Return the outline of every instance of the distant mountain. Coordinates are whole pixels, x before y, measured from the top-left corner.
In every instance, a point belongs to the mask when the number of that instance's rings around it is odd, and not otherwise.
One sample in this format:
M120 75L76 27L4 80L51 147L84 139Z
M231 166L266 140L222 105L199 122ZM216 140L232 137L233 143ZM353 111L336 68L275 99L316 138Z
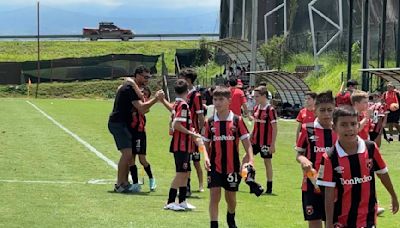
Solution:
M99 14L94 14L97 8L86 9L85 13L43 6L40 9L41 34L82 34L82 27L97 27L99 21L111 21L123 28L133 29L136 33L145 34L154 33L152 34L169 33L217 33L219 26L218 9L211 9L207 8L203 9L163 9L154 7L151 10L142 8L121 7L110 10L98 9ZM36 22L36 7L33 6L5 12L0 12L0 35L32 35L37 33Z

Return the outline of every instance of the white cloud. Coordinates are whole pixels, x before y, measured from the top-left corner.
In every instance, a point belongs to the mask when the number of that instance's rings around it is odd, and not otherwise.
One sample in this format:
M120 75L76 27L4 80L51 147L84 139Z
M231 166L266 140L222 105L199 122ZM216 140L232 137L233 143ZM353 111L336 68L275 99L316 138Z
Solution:
M129 5L133 6L136 5L147 6L151 7L154 6L170 8L200 7L218 7L220 3L220 0L40 0L40 3L44 5L55 6L73 5L86 4L91 4L99 6L115 7L123 5ZM28 6L36 4L37 0L0 0L0 5L17 6ZM151 8L148 9L151 10Z

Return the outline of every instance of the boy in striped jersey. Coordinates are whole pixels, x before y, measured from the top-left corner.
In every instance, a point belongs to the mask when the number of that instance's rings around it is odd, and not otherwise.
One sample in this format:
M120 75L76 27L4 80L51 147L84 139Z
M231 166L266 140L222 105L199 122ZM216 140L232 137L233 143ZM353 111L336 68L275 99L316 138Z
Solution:
M325 187L326 228L373 228L376 226L377 210L377 203L375 185L375 173L380 178L382 183L391 196L393 214L397 213L399 206L397 197L392 185L385 162L382 158L379 150L375 143L370 141L365 141L358 136L359 123L357 118L359 114L351 107L340 107L333 112L333 128L338 135L338 140L335 144L334 150L324 154L320 167L317 184Z
M213 97L213 101L216 112L213 117L207 120L205 127L205 132L203 138L208 153L204 153L205 165L208 172L208 187L210 190L210 203L209 208L211 228L218 228L218 207L221 196L221 187L225 189L225 199L227 203L227 222L229 228L236 228L235 218L236 204L236 194L242 177L240 176L241 166L239 158L239 140L241 140L246 151L246 155L243 159L243 163L253 164L253 153L250 140L250 136L242 118L234 114L229 108L231 94L229 88L217 87L214 92Z
M172 110L172 116L171 114L173 132L170 147L170 152L174 154L175 165L176 171L176 175L172 182L167 203L164 209L178 211L195 209L195 207L186 202L187 183L190 170L190 153L194 150L192 149L193 143L192 137L201 137L193 131L195 130L191 126L191 116L189 106L186 101L186 97L188 93L188 85L185 80L180 79L175 82L175 90L177 97ZM179 188L179 204L175 203L176 196Z
M266 86L260 86L254 90L254 96L256 101L256 105L254 108L253 116L249 118L254 121L254 127L251 136L251 141L253 148L254 155L259 153L264 160L266 170L267 184L266 193L271 195L272 191L272 180L273 176L272 163L272 154L275 153L275 145L278 128L277 127L277 116L276 111L272 105L268 104L268 98L267 100L268 92Z
M335 108L334 99L331 90L323 93L318 94L316 98L315 109L316 118L314 122L303 124L300 135L297 141L296 149L297 153L297 160L300 164L304 172L302 186L302 194L303 212L305 220L308 222L310 228L321 228L325 213L324 211L323 196L315 185L315 181L307 177L309 173L315 173L319 170L322 157L324 153L331 150L336 140L336 136L332 130L332 115Z

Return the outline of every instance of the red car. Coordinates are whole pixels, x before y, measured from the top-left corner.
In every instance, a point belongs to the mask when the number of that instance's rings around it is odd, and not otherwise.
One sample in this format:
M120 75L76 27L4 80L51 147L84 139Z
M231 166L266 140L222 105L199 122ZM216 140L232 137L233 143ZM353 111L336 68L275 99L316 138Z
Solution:
M130 30L126 29L122 29L116 26L115 26L113 22L101 22L99 23L99 27L98 29L88 28L84 28L83 31L83 35L85 38L89 38L91 41L95 41L99 39L120 39L123 41L129 41L129 39L133 39L134 35L134 33Z

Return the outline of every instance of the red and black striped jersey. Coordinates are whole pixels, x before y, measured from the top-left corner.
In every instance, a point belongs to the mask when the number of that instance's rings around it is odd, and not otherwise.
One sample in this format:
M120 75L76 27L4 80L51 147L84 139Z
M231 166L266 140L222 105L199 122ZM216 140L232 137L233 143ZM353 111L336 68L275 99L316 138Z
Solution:
M136 132L145 132L146 119L145 115L140 113L135 107L134 110L132 113L132 118L131 129Z
M314 122L305 124L302 125L302 129L296 144L296 151L303 154L306 158L312 162L314 169L319 170L323 154L332 150L337 139L336 135L332 129L326 129L321 126L317 118ZM315 189L312 183L304 173L303 178L302 187L302 191L308 191Z
M208 153L210 160L211 166L211 170L218 172L218 173L227 174L235 172L240 172L239 144L239 140L243 140L250 137L248 130L242 118L242 117L235 115L231 110L227 119L228 120L220 120L217 115L217 113L212 117L206 121L205 132L202 139L206 142L210 142L210 145Z
M379 133L381 132L383 128L383 124L384 118L385 116L388 112L385 105L380 102L376 102L378 103L369 103L369 110L372 110L373 112L372 122L373 126L372 132Z
M277 122L277 116L276 111L272 105L267 104L265 107L261 107L261 105L258 105L254 107L253 118L254 116L254 126L251 137L251 141L253 145L266 146L271 146L272 140L272 124L276 124Z
M187 104L189 105L192 121L192 125L196 132L200 133L200 128L198 120L198 115L204 113L204 109L203 109L201 93L195 88L193 88L189 93L187 97Z
M188 104L187 105L186 101L180 98L176 98L176 100L174 104L172 113L171 117L172 127L173 129L176 122L181 122L182 126L190 130L191 128L191 116ZM174 130L172 134L172 138L170 146L170 152L183 152L188 153L193 151L193 141L190 135L184 133L176 130Z
M330 153L324 154L319 173L317 184L322 186L335 188L336 198L334 205L334 223L339 227L371 227L376 224L377 203L375 185L375 173L380 174L384 174L388 172L386 165L382 157L376 144L370 141L365 141L358 137L358 149L356 154L348 155L341 146L339 142L336 142L335 149Z

